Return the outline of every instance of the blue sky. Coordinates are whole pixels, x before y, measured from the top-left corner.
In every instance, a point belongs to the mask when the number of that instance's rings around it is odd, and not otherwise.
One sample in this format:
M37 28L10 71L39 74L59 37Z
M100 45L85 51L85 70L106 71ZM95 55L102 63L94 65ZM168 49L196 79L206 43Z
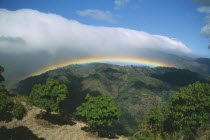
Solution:
M25 8L37 10L41 12L48 13L52 13L60 15L68 19L76 20L84 24L100 26L116 27L120 27L142 31L147 32L151 34L155 34L177 39L183 43L195 52L201 55L206 56L210 56L207 48L208 44L208 39L201 37L200 32L201 29L205 24L202 19L206 15L203 13L199 13L197 10L200 6L192 0L128 0L124 0L121 4L117 5L114 0L48 0L0 0L0 7L9 10L16 10ZM78 13L87 10L96 10L107 13L109 18L102 19L98 18L94 18L90 15L82 16Z

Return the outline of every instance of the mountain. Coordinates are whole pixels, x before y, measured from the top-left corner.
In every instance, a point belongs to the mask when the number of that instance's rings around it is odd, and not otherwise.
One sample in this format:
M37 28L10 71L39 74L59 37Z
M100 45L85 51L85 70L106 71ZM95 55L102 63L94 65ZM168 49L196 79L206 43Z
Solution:
M179 68L187 69L194 72L201 73L199 74L210 76L210 59L208 58L198 58L194 57L180 56L172 54L162 53L157 54L152 58L166 63L171 64Z
M160 106L164 104L169 103L171 96L179 90L179 88L198 81L203 82L208 82L209 78L201 75L197 73L184 69L171 68L161 67L151 68L147 67L127 66L123 66L107 64L97 63L92 64L76 65L72 65L65 67L49 71L43 74L36 76L30 77L19 82L16 87L12 89L12 91L22 95L29 95L33 85L38 83L43 84L48 77L52 77L67 85L68 86L69 96L67 100L62 103L62 109L63 113L73 113L75 110L75 108L85 101L85 97L87 93L91 94L93 96L101 95L113 97L118 105L122 111L122 115L119 120L114 123L113 130L117 133L127 135L132 134L135 130L137 126L137 121L142 118L147 114L148 110L155 106Z

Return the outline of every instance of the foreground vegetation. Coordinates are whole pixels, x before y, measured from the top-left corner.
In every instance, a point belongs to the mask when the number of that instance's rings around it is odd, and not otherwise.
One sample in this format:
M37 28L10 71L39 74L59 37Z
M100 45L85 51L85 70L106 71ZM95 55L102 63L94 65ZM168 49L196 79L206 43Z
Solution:
M139 129L134 135L132 139L137 140L147 140L166 139L164 140L173 139L179 139L192 140L198 138L198 139L202 136L199 132L200 128L208 125L210 118L210 84L202 84L198 82L182 88L181 87L180 91L173 96L171 104L164 106L161 108L155 108L151 109L148 115L144 121L139 122ZM206 139L210 139L210 136L205 136Z
M10 94L6 89L4 86L4 85L1 84L4 80L4 78L1 74L4 70L4 68L0 66L0 117L0 121L10 121L13 119L11 118L22 119L26 113L26 109L24 107L15 97L15 95Z
M44 108L48 113L53 111L56 112L60 112L60 103L67 98L68 93L67 86L63 84L58 84L60 83L56 80L52 78L48 78L46 81L46 84L40 85L42 84L37 84L33 86L32 90L29 97L28 98L28 103L35 106L42 108Z
M98 131L103 130L104 127L113 125L112 124L113 120L118 120L119 117L121 113L120 114L120 110L116 105L115 101L110 97L101 96L93 97L88 94L85 99L88 101L84 103L80 105L82 106L77 107L76 111L76 115L84 117L87 122L90 126L92 128Z

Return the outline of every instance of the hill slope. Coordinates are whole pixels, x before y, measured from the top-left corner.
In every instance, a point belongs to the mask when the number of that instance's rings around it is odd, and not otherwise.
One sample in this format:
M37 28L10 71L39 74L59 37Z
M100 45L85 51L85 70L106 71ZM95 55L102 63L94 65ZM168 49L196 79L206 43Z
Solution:
M137 125L137 120L138 120L147 114L148 110L155 106L160 106L166 103L170 102L170 99L173 94L178 91L179 88L198 81L202 82L206 82L208 80L206 77L202 76L197 73L182 69L170 68L159 67L155 68L141 67L131 66L122 66L106 64L97 64L78 65L73 65L58 69L47 72L41 75L28 78L20 82L17 86L13 91L18 93L22 95L29 95L30 92L33 85L39 83L43 84L47 77L53 77L57 79L68 86L69 93L69 97L62 105L62 111L65 113L71 113L75 111L75 108L85 101L84 99L87 93L89 93L93 96L101 95L113 97L123 112L121 117L119 121L115 122L114 128L116 128L112 130L120 134L131 134L135 129Z

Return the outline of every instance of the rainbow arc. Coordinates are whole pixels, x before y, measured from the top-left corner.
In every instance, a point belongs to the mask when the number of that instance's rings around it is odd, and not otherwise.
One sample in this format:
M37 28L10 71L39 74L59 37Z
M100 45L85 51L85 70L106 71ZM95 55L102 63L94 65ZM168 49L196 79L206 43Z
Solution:
M105 58L99 57L92 57L88 58L76 59L59 62L55 64L47 66L25 77L28 77L38 75L47 72L47 71L63 67L70 65L77 64L82 64L97 63L109 63L116 64L133 65L140 65L152 67L162 66L163 67L175 67L175 66L168 64L164 62L157 61L144 58L134 58L116 57L107 57L109 58L103 57Z

